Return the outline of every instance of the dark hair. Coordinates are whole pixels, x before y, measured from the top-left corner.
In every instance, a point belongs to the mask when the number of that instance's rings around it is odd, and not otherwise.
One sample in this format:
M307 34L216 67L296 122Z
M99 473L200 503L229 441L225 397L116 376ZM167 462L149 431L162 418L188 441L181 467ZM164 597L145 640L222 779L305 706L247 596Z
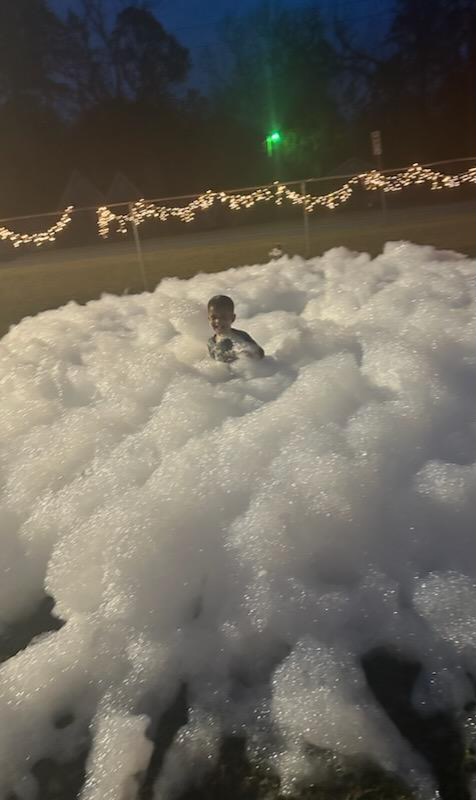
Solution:
M211 298L208 302L208 310L212 307L218 309L226 309L233 313L234 313L234 305L233 301L230 297L223 295L216 295Z

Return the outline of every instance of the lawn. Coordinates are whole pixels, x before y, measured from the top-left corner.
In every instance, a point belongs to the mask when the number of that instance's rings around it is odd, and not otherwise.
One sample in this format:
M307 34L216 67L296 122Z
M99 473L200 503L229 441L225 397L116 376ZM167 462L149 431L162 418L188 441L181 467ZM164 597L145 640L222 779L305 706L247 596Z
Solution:
M71 300L81 303L97 298L103 293L136 293L144 289L134 244L131 237L125 241L109 243L98 242L97 246L35 252L0 265L0 336L24 317L61 306ZM312 217L310 227L310 255L318 255L333 247L344 246L350 249L378 254L387 241L406 240L476 256L476 229L473 206L465 203L450 206L391 211L384 224L379 213L349 214L329 221L329 217ZM146 239L143 248L148 288L153 289L165 276L190 277L198 272L216 272L230 267L267 261L269 250L278 242L290 253L304 254L302 224L295 222L230 228L175 237Z

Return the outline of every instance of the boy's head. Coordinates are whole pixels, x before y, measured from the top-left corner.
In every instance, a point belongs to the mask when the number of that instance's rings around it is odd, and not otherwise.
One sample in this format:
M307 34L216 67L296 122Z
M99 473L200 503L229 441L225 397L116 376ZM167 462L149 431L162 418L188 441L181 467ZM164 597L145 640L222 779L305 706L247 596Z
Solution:
M216 295L209 300L208 305L208 318L211 326L216 334L223 334L229 332L231 326L235 319L234 304L230 297L223 295Z

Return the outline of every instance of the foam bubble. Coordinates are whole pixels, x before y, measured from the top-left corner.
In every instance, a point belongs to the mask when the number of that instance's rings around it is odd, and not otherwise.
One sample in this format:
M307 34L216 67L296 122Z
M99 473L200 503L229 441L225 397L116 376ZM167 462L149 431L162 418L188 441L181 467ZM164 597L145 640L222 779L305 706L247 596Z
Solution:
M375 259L339 248L309 261L294 257L187 280L164 279L153 293L130 297L105 297L82 308L74 303L23 321L0 342L2 417L0 458L2 547L1 618L7 635L50 592L65 626L32 642L1 666L0 710L3 735L0 745L1 792L27 797L35 792L32 764L46 757L67 761L91 743L83 800L135 795L152 753L150 737L182 686L187 686L188 718L176 733L154 791L163 799L176 796L216 762L222 736L247 733L250 753L266 759L281 776L284 791L309 772L308 746L344 757L367 756L423 787L425 770L368 690L360 658L374 647L387 647L424 665L414 696L417 709L462 711L471 694L476 606L474 543L476 435L476 356L474 264L461 256L393 242ZM233 296L240 325L265 348L266 358L257 364L243 359L231 367L208 360L206 301L217 292Z

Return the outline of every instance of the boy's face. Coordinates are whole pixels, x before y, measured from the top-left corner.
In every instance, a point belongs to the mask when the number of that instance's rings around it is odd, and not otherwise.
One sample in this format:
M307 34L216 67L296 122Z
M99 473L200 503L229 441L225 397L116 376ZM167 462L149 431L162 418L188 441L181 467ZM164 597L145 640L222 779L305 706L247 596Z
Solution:
M208 310L208 317L210 325L216 334L222 334L229 331L233 322L235 319L235 315L231 309L227 308L222 308L210 306Z

